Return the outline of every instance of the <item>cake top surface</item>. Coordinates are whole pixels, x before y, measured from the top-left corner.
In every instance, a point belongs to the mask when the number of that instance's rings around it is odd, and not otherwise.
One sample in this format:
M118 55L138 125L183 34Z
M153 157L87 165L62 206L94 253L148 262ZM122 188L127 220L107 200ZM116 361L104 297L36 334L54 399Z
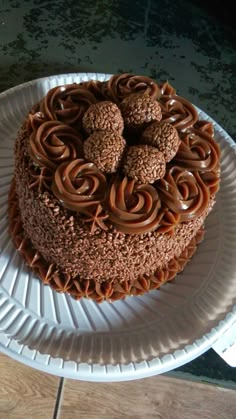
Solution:
M32 109L27 118L27 128L29 135L28 151L31 162L31 187L42 193L47 190L69 211L77 214L86 225L90 225L91 234L95 234L97 229L107 230L112 229L125 234L141 234L153 231L171 232L176 222L185 222L200 216L204 211L219 188L220 176L220 150L214 138L213 125L207 121L199 121L196 108L185 99L177 95L175 89L167 82L160 84L147 77L129 74L113 75L109 80L103 82L94 80L55 87Z

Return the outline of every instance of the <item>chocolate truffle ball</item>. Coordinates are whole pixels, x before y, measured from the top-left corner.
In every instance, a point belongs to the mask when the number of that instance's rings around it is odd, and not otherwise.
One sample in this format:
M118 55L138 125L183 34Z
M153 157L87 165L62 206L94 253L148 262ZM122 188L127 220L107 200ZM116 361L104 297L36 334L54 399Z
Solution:
M100 130L117 132L118 134L122 134L124 127L124 122L120 110L116 104L109 101L103 101L98 103L90 105L90 106L84 114L82 122L83 122L83 127L86 133L91 134L92 132Z
M152 122L161 120L162 116L160 104L154 99L146 93L136 93L130 95L121 102L120 107L123 117L126 128L131 129L129 130L137 131L147 126Z
M180 144L180 139L177 131L175 127L169 123L164 122L158 123L160 122L154 122L146 128L144 132L142 133L142 137L141 142L152 146L156 148L163 153L166 163L173 159L177 152Z
M96 131L87 138L84 142L84 152L85 158L89 161L93 162L101 171L108 173L115 173L119 166L124 150L126 146L126 141L122 136L115 132L100 131Z
M141 183L153 183L160 178L164 177L166 168L165 159L163 154L155 148L151 146L147 145L137 145L128 147L123 163L123 170L124 174L133 179Z

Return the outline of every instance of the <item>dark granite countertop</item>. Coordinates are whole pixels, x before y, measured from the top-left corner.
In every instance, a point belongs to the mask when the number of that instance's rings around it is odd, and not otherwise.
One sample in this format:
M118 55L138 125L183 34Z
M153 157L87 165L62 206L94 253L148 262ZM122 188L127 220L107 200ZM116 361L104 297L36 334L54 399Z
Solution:
M129 72L150 76L160 81L168 79L176 87L178 92L212 116L236 140L236 33L231 13L221 12L221 4L212 11L211 6L212 2L195 1L191 2L179 0L174 1L166 0L118 0L21 0L1 0L0 5L0 92L19 84L39 77L68 72L99 72L106 73ZM177 374L188 373L204 381L236 383L236 370L226 365L212 349L202 356L173 372Z

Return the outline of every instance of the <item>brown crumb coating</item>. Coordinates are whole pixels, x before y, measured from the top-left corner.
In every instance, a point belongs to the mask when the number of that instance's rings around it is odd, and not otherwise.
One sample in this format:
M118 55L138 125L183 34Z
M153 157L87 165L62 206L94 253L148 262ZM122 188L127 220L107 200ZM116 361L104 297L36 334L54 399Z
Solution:
M115 173L117 170L120 164L126 144L125 139L119 134L114 132L96 131L87 138L84 142L84 154L86 159L92 162L102 171L108 173Z
M123 116L124 122L126 127L134 130L138 130L145 127L149 124L154 121L160 121L162 117L161 108L159 103L154 99L146 93L143 94L137 93L132 94L123 100L120 105L121 112Z
M58 269L74 278L78 275L84 280L100 282L108 282L115 281L122 282L127 278L131 281L135 280L141 275L151 275L156 269L164 267L174 257L178 257L194 236L203 223L214 203L214 196L210 201L202 215L188 222L176 225L173 235L165 234L160 234L156 231L140 235L119 233L113 227L105 231L98 228L92 236L88 223L84 223L80 216L64 208L52 194L46 191L40 195L35 188L30 189L29 184L32 180L28 168L27 144L28 140L28 134L26 129L22 129L18 136L15 149L16 163L15 177L17 194L19 201L19 208L26 236L31 239L33 247L39 251L48 263L53 263Z
M121 294L130 295L156 288L160 276L167 279L166 274L170 267L170 279L176 274L176 259L185 252L214 205L219 183L218 165L219 153L213 144L213 138L208 126L197 121L197 113L185 99L177 97L173 88L167 84L161 85L161 91L156 84L148 83L140 77L112 77L110 82L89 82L78 89L89 92L88 100L78 106L77 101L71 104L69 94L67 102L55 100L49 108L52 119L63 118L64 123L81 133L83 140L82 149L87 166L95 164L100 177L106 177L101 195L90 205L97 183L97 176L78 177L77 164L70 172L67 166L74 165L74 158L70 156L63 164L63 174L57 179L62 196L62 200L53 193L52 186L55 182L55 172L44 167L40 170L33 165L29 152L29 135L37 131L45 121L37 105L31 122L19 132L15 148L15 182L16 194L9 207L9 214L15 225L14 230L16 247L21 250L31 268L37 268L43 275L44 283L54 282L53 288L57 291L69 293L77 298L85 297L107 299L117 299ZM89 203L88 211L80 212L64 204L65 196L76 201L81 208ZM45 148L55 147L55 137L49 145L46 137L41 139ZM49 268L45 273L45 264L39 265L39 254ZM197 167L205 168L204 172L198 173ZM185 261L179 262L183 269ZM13 201L17 212L13 212ZM197 161L195 156L197 143ZM92 93L94 100L89 100ZM176 135L176 128L181 139Z
M173 279L179 271L181 272L196 250L196 245L202 240L204 233L204 229L200 228L187 246L182 252L178 258L172 258L165 267L158 269L151 275L141 275L133 281L128 277L121 282L116 280L99 283L93 279L89 280L81 280L78 276L74 277L64 273L53 264L48 263L42 256L39 251L34 249L31 241L25 233L19 211L18 202L15 190L15 185L13 180L9 194L9 229L16 247L24 258L27 264L42 281L56 291L62 293L68 293L74 298L79 299L84 297L93 299L99 303L106 300L111 302L122 299L129 295L141 295L151 290L160 288L164 283ZM70 225L73 226L73 217L70 217Z
M155 148L151 146L147 145L139 145L137 146L130 146L127 150L123 163L123 172L129 177L139 182L144 183L153 183L160 178L164 177L166 168L165 159L163 154Z
M83 127L87 134L90 134L98 130L113 131L119 133L117 134L122 134L124 127L124 122L120 110L116 104L109 101L103 101L98 103L91 105L85 113L83 117Z
M177 152L180 144L180 139L177 131L175 127L169 123L164 122L158 123L160 122L154 122L146 128L142 134L141 142L152 146L156 148L163 153L166 163L173 159Z

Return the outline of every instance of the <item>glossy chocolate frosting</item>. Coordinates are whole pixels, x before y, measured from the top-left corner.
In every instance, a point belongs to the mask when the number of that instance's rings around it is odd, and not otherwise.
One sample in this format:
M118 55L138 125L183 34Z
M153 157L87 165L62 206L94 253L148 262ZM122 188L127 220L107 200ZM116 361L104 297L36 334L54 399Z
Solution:
M192 128L190 133L184 135L180 144L178 151L173 160L178 166L183 167L191 171L206 172L214 171L219 165L219 161L220 155L219 148L213 138L207 132Z
M30 156L35 163L41 167L45 167L49 169L55 170L58 164L64 161L73 160L77 157L83 155L83 147L80 134L76 132L73 128L58 121L48 121L41 124L36 131L33 131L30 136L29 149Z
M75 83L72 84L64 85L56 87L50 90L40 104L40 110L42 114L46 120L58 120L68 125L74 125L80 123L82 116L89 106L97 101L95 97L92 92L87 89L82 87Z
M180 214L180 221L187 221L199 217L205 211L209 204L210 198L210 193L209 188L205 185L198 172L191 172L183 169L177 166L172 166L164 178L159 181L158 189L163 203L168 208L175 214Z
M75 159L75 160L63 163L58 167L54 175L54 179L52 185L52 191L63 206L73 211L83 212L90 207L99 203L103 198L107 185L105 176L100 172L94 164L81 159Z
M173 94L174 95L162 95L160 98L160 103L162 107L162 116L163 114L162 120L171 123L176 128L184 131L188 128L192 127L197 122L198 118L198 114L195 108L190 102L183 98L177 95Z
M47 262L39 251L34 248L30 239L26 237L19 211L18 201L13 181L9 196L9 213L10 229L15 245L24 258L29 267L38 275L44 284L49 286L56 291L62 293L68 293L75 299L87 298L92 299L99 303L106 301L112 302L123 299L128 295L142 295L149 291L154 290L159 288L168 281L172 281L178 273L182 271L195 252L198 244L202 241L204 234L204 229L200 228L194 237L180 255L171 259L165 268L157 269L152 275L139 275L135 281L131 281L126 277L121 283L115 280L110 282L100 283L94 280L86 280L82 281L67 274L66 275L53 264Z
M134 180L129 180L126 176L121 180L117 180L111 184L109 195L108 204L109 218L114 225L121 231L127 234L141 233L155 230L159 226L161 217L159 213L161 205L160 199L156 190L152 185L142 185L136 184Z
M160 97L161 93L158 84L154 82L151 78L145 76L141 76L130 74L124 73L126 74L116 75L112 76L108 81L104 83L104 87L103 91L106 96L111 100L115 102L120 102L131 94L136 93L148 93L152 98L157 99Z
M17 220L12 231L15 242L31 267L37 271L44 282L61 292L68 292L76 297L89 296L97 300L122 298L121 296L138 293L137 289L148 290L163 282L165 277L172 278L179 269L177 260L197 234L213 206L220 182L220 152L214 138L213 125L207 121L200 121L195 107L185 99L177 95L175 89L167 82L159 84L147 77L128 74L114 76L105 82L88 81L55 87L32 109L18 136L15 149L15 188L17 199ZM145 119L151 137L147 145L143 131L147 127L140 125L140 131L131 132L127 128L121 104L123 100L130 96L134 97L151 96L151 102L155 101L161 112L156 123L149 119L148 110ZM91 126L98 130L92 141L82 117L92 104L95 111L103 101L110 101L109 109L117 105L120 113L119 133L113 130L116 124L110 124L111 113L105 115L108 121L101 120L101 113L95 115L96 123ZM152 127L153 123L168 126L161 149L159 138L152 139L152 133L157 134L157 130ZM159 160L164 161L165 169L160 177L157 162L151 164L151 148L155 148ZM122 147L117 148L117 136L122 140ZM173 145L173 131L175 135L175 151L170 152ZM96 163L108 159L110 165ZM131 152L138 149L145 149L145 153ZM129 170L125 170L128 158ZM89 142L90 148L89 154L87 148Z
M29 116L27 126L30 132L29 149L30 157L37 166L49 169L54 173L51 188L54 195L62 205L71 210L80 213L91 212L99 204L108 217L107 221L119 231L126 234L140 234L156 230L163 231L172 230L178 222L191 220L201 215L209 204L210 197L218 190L220 177L219 164L220 152L213 135L212 125L198 120L198 113L194 106L185 99L177 95L175 89L167 82L159 86L148 77L129 74L113 75L107 82L85 82L80 85L72 84L56 87L50 90L40 103L40 109L36 108ZM137 93L137 100L148 95L161 106L161 124L175 127L177 150L173 154L166 168L166 175L152 186L140 183L140 179L154 179L158 168L154 165L149 167L153 148L148 146L141 143L146 139L141 132L136 141L136 148L146 147L145 158L141 152L130 156L129 138L120 152L116 175L111 178L106 164L96 167L97 162L109 160L109 155L105 157L106 148L103 147L103 136L107 144L111 143L106 139L115 135L108 132L110 125L105 125L99 120L103 131L98 131L93 149L97 151L88 155L93 160L81 160L84 156L83 143L90 134L79 128L85 112L90 107L99 110L99 94L101 103L113 103L101 101L105 99L116 102L118 112L120 103L130 97L135 98ZM170 138L166 137L164 144L167 150L173 146L170 128ZM154 133L151 121L148 130ZM155 144L150 137L149 141L153 145L158 144L158 139ZM127 159L129 155L129 169L127 173ZM135 203L130 206L130 196ZM163 230L164 222L167 228ZM124 125L124 139L126 134ZM37 176L32 173L32 178ZM152 173L152 178L147 174Z

